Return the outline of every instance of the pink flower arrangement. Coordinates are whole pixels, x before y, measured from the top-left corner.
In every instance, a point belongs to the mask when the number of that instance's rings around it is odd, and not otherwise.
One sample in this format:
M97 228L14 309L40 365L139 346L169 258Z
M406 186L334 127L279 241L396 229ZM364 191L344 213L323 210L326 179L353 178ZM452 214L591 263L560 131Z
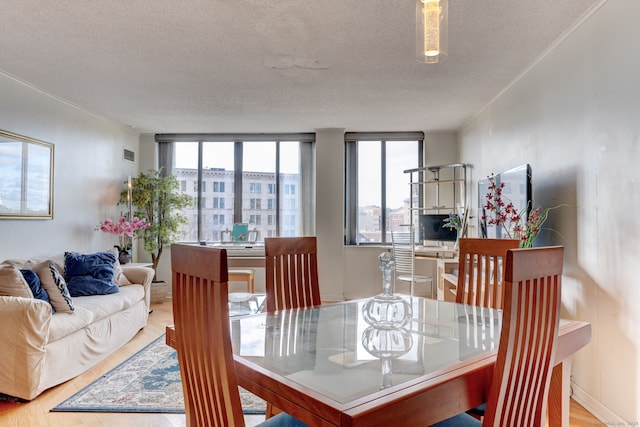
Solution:
M526 217L526 208L518 212L512 202L504 199L502 194L505 183L496 186L495 179L492 175L489 179L489 185L484 207L485 213L481 218L488 224L498 227L502 226L508 238L520 239L520 248L531 248L536 237L542 229L543 224L547 220L550 210L557 208L565 205L559 205L547 208L543 208L539 205Z
M141 219L134 217L131 221L127 221L123 216L117 222L107 219L100 223L97 227L97 229L103 232L118 235L119 237L119 245L114 246L121 252L129 251L131 248L133 238L136 231L149 228L150 224L147 223L145 219Z

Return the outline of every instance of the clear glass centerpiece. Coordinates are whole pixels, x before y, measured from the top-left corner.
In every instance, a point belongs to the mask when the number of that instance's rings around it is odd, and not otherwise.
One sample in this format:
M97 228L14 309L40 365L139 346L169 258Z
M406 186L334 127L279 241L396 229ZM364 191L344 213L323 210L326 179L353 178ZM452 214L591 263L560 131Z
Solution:
M392 294L392 281L395 263L391 252L383 252L378 256L378 260L382 274L382 282L383 292L369 299L365 304L363 308L363 317L366 322L376 328L383 329L393 329L401 327L411 321L412 315L412 309L410 303L400 296Z
M382 377L380 388L383 389L392 386L392 360L406 354L411 348L413 344L412 334L404 328L387 328L383 329L370 326L363 333L362 338L362 343L367 352L376 357L381 359Z

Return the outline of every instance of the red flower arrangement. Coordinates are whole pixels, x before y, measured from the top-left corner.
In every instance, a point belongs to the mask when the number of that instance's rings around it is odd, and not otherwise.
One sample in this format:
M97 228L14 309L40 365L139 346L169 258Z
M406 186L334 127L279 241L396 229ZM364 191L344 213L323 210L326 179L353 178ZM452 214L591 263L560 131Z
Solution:
M527 208L518 211L515 207L512 202L504 198L502 193L505 184L501 183L497 185L493 176L488 177L489 182L488 191L486 195L486 201L483 207L485 212L481 218L489 225L493 225L503 228L508 238L519 239L521 248L531 248L536 237L543 228L543 224L547 220L550 210L563 206L563 204L547 208L543 208L539 205L526 216L527 212Z

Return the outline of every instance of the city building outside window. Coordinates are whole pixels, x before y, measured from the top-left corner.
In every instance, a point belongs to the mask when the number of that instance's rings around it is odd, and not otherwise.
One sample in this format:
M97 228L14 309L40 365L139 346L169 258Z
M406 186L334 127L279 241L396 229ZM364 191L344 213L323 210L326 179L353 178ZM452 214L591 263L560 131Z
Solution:
M248 191L252 194L260 194L261 192L261 184L259 183L250 183L250 191Z
M302 188L316 188L312 182L314 165L314 134L274 135L272 140L264 139L268 134L228 135L197 135L203 139L198 141L188 140L194 136L188 134L158 135L155 140L160 144L172 145L172 150L160 149L159 163L166 166L180 183L180 191L190 194L199 202L196 206L185 209L184 213L189 222L184 231L183 241L199 241L216 242L221 240L222 232L233 227L233 223L248 222L250 230L258 229L258 241L262 241L264 237L313 235L315 231L314 206L314 191L303 192ZM216 195L208 205L203 195L207 188ZM187 181L193 182L193 186L187 185ZM269 197L258 197L269 193ZM267 214L267 221L262 219Z
M224 193L225 191L225 182L216 181L214 182L213 183L213 192L219 192Z
M250 209L254 210L258 210L261 209L261 199L251 198L250 201Z
M224 209L225 207L225 199L221 197L214 197L213 200L213 206L211 206L215 209Z

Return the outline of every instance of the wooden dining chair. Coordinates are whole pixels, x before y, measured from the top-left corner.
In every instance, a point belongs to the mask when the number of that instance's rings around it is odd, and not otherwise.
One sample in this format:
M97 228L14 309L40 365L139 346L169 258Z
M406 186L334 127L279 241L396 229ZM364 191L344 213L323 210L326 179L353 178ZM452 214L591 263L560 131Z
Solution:
M184 397L187 426L198 427L245 426L233 357L228 312L228 274L226 250L196 245L174 244L171 249L171 262L173 277L172 289L173 311L175 331L175 341ZM304 424L284 413L265 421L261 426L304 426Z
M264 238L265 246L266 304L267 312L273 312L285 309L316 306L321 304L318 277L317 254L317 242L315 236L309 237L288 237Z
M504 268L505 258L508 250L518 248L520 240L514 239L460 238L459 243L459 252L458 275L456 294L456 302L458 303L490 308L502 309L503 305L504 277Z
M287 237L265 238L266 311L271 312L294 308L302 308L316 306L321 304L318 276L317 259L317 239L313 236L305 237ZM281 410L267 403L266 416L268 419Z
M561 302L561 281L564 247L549 247L508 250L505 265L505 282L503 319L497 358L488 397L484 418L482 422L464 413L434 425L438 427L494 426L543 427L546 421L545 417L557 343Z

